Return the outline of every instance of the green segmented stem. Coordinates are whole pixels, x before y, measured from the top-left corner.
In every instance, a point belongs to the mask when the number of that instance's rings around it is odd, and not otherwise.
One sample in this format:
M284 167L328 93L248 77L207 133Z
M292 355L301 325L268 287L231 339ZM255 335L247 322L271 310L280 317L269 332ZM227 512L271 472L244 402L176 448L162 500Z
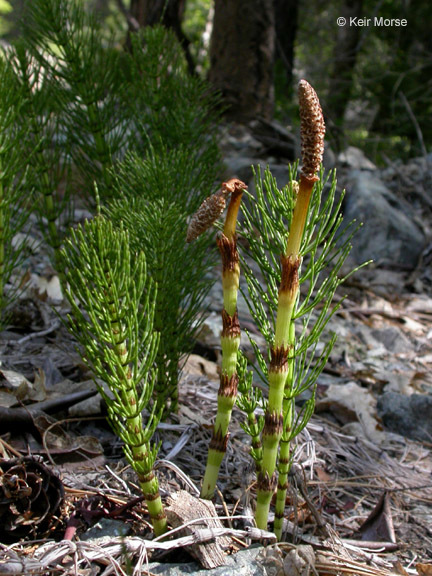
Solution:
M236 225L238 212L245 185L239 181L233 181L233 188L225 222L224 231L217 241L223 264L222 286L223 290L222 332L221 336L222 360L220 381L217 404L217 413L213 429L213 433L209 448L206 468L201 489L201 497L207 499L213 497L220 468L226 449L229 435L228 430L231 419L232 410L236 400L238 383L237 364L237 358L240 341L240 329L237 312L237 299L239 287L240 269L236 238ZM224 186L230 186L229 182Z
M0 178L0 303L3 299L4 284L5 278L5 214L4 212L6 208L5 204L4 191L3 180L4 179ZM2 173L3 163L0 155L0 174Z
M138 474L139 484L145 498L147 507L151 520L156 537L163 534L167 531L167 520L159 491L159 484L157 479L153 472L150 472L146 477Z
M106 402L110 424L124 444L123 449L128 462L137 474L156 535L163 534L168 527L153 467L159 447L151 445L151 438L162 413L156 411L156 404L151 408L147 423L143 424L142 411L149 405L153 390L154 362L159 339L153 328L156 293L156 287L147 274L144 252L131 253L129 237L122 225L114 229L111 222L100 215L71 232L60 254L67 274L68 286L65 293L72 310L69 320L69 329L78 342L81 356L86 364L92 369L99 391ZM105 383L109 391L99 384L101 380Z
M254 458L257 475L261 471L262 463L262 445L259 425L256 417L255 412L247 412L247 416L248 428L251 433L251 452Z
M292 396L292 392L294 372L294 358L292 354L288 359L288 371L285 388L283 404L284 422L282 435L280 443L280 448L278 464L278 478L275 508L274 532L280 542L282 535L284 514L288 484L288 476L291 465L291 435L295 417L294 408L294 402ZM290 331L290 344L291 350L295 350L295 329L294 322L291 322Z
M112 332L114 339L114 347L119 360L118 370L119 390L118 390L122 405L126 414L126 439L131 457L131 466L137 473L140 486L143 493L156 537L167 531L167 520L159 491L158 481L152 469L147 463L151 454L148 443L143 432L144 429L142 415L139 409L139 401L137 389L133 376L126 340L126 335L120 319L117 316L117 312L113 303L110 309L112 321Z
M262 468L258 475L256 522L259 529L267 529L269 508L276 483L275 472L279 445L284 433L284 399L285 387L290 369L289 357L292 356L293 346L290 336L292 329L292 320L297 300L299 288L298 274L301 261L300 248L306 222L310 199L315 179L309 179L301 176L298 195L292 218L291 226L285 253L282 259L281 283L279 292L275 331L274 345L271 351L271 358L268 377L269 389L269 395L262 438L263 450Z

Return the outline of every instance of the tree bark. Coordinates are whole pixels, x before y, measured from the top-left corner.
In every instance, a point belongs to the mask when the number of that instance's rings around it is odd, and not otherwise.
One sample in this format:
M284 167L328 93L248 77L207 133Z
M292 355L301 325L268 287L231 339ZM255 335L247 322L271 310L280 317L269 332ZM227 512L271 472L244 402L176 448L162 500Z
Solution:
M130 32L134 32L143 27L161 24L167 28L173 30L183 49L190 74L195 74L195 63L190 51L190 41L182 30L182 22L185 6L185 0L131 0L129 12L129 21L133 23L130 27ZM122 0L118 0L121 4ZM124 4L122 10L124 12Z
M275 42L275 32L273 0L215 0L215 11L210 49L210 64L209 79L215 88L220 91L228 107L227 114L239 121L246 121L258 117L272 119L274 104L274 90L273 73Z
M182 20L185 4L185 0L131 0L130 9L131 16L135 18L141 27L149 25L151 26L160 23L167 25L167 27L172 27Z
M345 112L351 94L354 71L357 59L358 49L362 27L358 26L351 26L347 25L338 27L338 31L333 60L334 64L330 79L330 86L328 104L326 112L331 125L337 128L342 125ZM345 0L344 4L341 11L341 15L349 22L351 17L362 17L363 0Z
M276 43L276 59L280 60L286 75L286 83L288 91L291 91L292 87L294 60L294 46L297 33L298 21L298 10L299 0L274 0L275 21Z

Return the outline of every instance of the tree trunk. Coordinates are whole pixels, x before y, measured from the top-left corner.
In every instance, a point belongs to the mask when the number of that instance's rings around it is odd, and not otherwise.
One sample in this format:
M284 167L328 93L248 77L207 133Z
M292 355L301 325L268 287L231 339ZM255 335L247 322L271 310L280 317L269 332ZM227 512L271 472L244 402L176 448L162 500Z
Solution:
M354 70L356 63L361 32L363 30L361 26L349 26L350 17L361 17L363 4L363 0L345 0L340 15L346 18L347 23L344 27L339 25L333 60L334 64L330 79L330 86L328 102L328 106L326 112L331 126L338 128L342 126L345 112L351 93Z
M294 46L297 32L298 22L298 0L274 0L276 40L276 58L282 65L285 72L287 91L291 91L292 87L294 60Z
M168 27L172 27L182 20L185 4L185 0L131 0L130 9L131 16L136 19L140 27L162 23Z
M271 119L273 114L274 100L273 70L274 60L275 32L273 0L215 0L215 11L212 36L210 46L210 63L209 80L222 94L224 101L229 107L227 114L239 121L246 121L258 117Z
M195 74L195 64L190 51L190 41L184 33L182 27L182 22L185 6L185 0L131 0L129 13L131 22L134 22L133 31L139 28L161 24L167 28L173 30L183 49L190 74Z

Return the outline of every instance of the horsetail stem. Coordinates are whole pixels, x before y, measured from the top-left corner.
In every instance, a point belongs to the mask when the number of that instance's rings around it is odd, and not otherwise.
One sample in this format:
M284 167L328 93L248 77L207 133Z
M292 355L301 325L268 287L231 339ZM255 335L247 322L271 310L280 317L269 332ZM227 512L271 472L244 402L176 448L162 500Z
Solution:
M294 358L292 355L288 361L288 372L285 386L283 404L284 423L280 445L278 465L278 478L275 507L275 511L274 532L279 540L281 540L288 482L288 476L291 465L291 433L294 425L295 413L294 400L292 396L292 390L294 374ZM294 322L291 323L289 332L290 344L291 349L294 350L295 346L295 329Z
M237 300L240 274L239 259L237 248L236 225L243 192L247 187L243 182L237 179L232 179L222 184L221 190L203 202L189 225L187 236L188 241L193 240L211 226L223 211L228 196L230 196L223 232L217 237L217 243L222 259L222 277L223 299L221 344L222 350L222 362L217 404L217 413L209 448L206 468L201 490L201 497L209 499L213 496L215 489L220 467L225 454L229 435L228 430L237 394L238 381L237 366L237 358L240 341L240 328L237 311Z
M129 414L125 420L126 432L132 440L129 445L129 449L132 456L132 467L136 470L140 487L144 497L156 537L167 531L167 519L164 510L159 490L159 483L152 469L148 468L145 463L149 455L148 443L143 436L142 432L144 428L142 415L139 409L139 401L137 387L130 364L125 331L120 320L116 316L115 307L111 307L112 329L115 341L115 350L119 359L118 374L120 396L124 407ZM140 468L144 468L144 473Z
M289 443L285 440L289 435L293 415L286 413L291 409L292 367L295 342L294 329L292 323L299 292L299 269L302 261L301 244L307 220L310 200L314 184L319 179L316 175L322 160L325 130L323 117L318 98L314 90L304 79L299 82L299 99L301 126L302 159L303 164L298 193L294 209L285 252L281 259L281 281L279 291L274 340L268 374L269 395L263 432L263 453L262 466L258 475L256 521L258 528L266 529L270 504L276 483L275 471L279 445L284 437L280 459L282 474L279 498L278 514L280 514L281 502L285 502L286 488L285 474L289 472ZM277 530L281 529L281 522L277 523Z
M60 253L68 282L65 293L71 307L69 329L78 342L80 355L93 372L98 389L106 402L110 424L124 443L123 447L126 458L137 474L156 536L164 533L168 526L153 468L159 447L151 446L151 439L161 416L152 406L146 425L143 421L142 411L150 405L154 379L153 366L159 341L158 335L154 330L154 315L156 296L156 288L153 281L148 275L144 253L133 253L130 247L129 235L122 225L116 228L101 215L72 231ZM101 385L101 381L105 383L110 393Z

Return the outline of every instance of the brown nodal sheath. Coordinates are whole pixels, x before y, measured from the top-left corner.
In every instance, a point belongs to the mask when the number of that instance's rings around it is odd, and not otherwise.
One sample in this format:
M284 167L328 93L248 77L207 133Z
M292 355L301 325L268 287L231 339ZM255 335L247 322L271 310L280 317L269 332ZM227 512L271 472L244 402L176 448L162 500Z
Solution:
M279 347L271 347L271 357L269 367L269 372L278 373L282 372L287 371L288 367L288 360L289 354L291 347L277 346Z
M282 465L282 464L289 465L290 463L290 458L287 458L279 457L279 464Z
M219 388L218 392L218 396L230 398L234 398L236 396L238 387L238 376L236 373L229 377L225 374L221 375Z
M230 240L222 233L217 238L217 244L221 255L222 261L222 270L223 274L230 271L234 271L238 265L239 261L239 255L237 249L237 244L236 239Z
M277 486L278 490L287 490L289 485L288 481L284 482L284 484L281 484L278 480L278 482Z
M253 448L258 449L262 448L262 443L259 439L258 441L252 443Z
M219 452L224 454L226 453L229 437L228 433L224 436L222 436L220 428L216 431L214 431L209 445L209 450L214 450L215 452Z
M267 472L259 472L257 479L257 491L268 492L273 492L277 486L276 474L274 473L271 478L269 476Z
M263 437L268 436L280 436L283 431L283 414L275 412L267 413L266 411L264 418Z
M153 471L152 471L148 474L144 474L146 475L140 474L139 473L138 478L141 483L148 483L152 481L155 477L155 475Z
M146 493L145 495L145 499L148 501L153 501L158 499L159 497L160 499L160 494L158 490L157 492L151 493ZM164 512L163 514L162 512L161 518L164 518L165 516Z
M281 273L281 282L279 290L279 293L287 293L293 296L297 293L299 285L299 278L298 273L301 261L300 256L294 257L290 255L288 256L281 256L281 264L282 268Z
M229 315L223 308L222 313L222 328L221 337L235 339L240 337L241 333L240 325L239 323L237 310L233 316Z

